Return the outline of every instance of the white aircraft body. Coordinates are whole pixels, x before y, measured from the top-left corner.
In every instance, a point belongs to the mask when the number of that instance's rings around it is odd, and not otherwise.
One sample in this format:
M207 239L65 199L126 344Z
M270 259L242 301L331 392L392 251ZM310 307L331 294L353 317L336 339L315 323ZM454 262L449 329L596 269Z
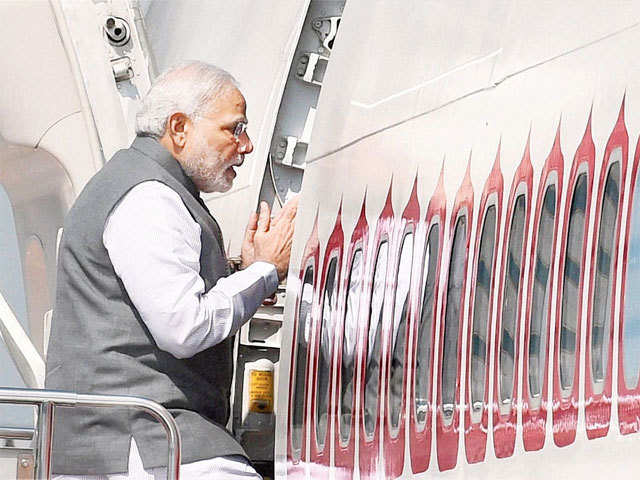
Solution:
M637 301L640 218L638 165L640 158L640 66L633 46L640 42L640 5L636 2L352 1L346 4L330 67L325 77L307 160L288 285L280 371L276 445L276 478L518 478L628 478L640 472L640 305Z

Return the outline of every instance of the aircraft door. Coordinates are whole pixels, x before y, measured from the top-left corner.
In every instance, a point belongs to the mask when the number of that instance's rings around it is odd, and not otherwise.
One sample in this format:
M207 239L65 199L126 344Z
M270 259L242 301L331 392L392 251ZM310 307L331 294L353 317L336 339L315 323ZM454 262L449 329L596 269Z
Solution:
M56 250L58 233L73 196L73 191L70 180L58 160L46 151L7 144L0 137L0 272L0 298L2 305L0 312L0 323L3 341L0 345L0 359L4 366L0 371L0 385L8 387L42 388L44 381L44 359L46 342L45 315L52 307L55 278ZM30 428L34 425L31 408L7 405L0 407L1 427Z

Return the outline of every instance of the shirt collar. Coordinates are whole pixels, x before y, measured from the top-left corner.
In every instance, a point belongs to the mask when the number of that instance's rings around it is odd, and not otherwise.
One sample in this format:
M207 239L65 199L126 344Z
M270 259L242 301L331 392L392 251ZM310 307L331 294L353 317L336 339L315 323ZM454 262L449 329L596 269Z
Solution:
M186 188L192 195L198 199L200 198L199 191L191 179L186 174L179 163L160 142L153 137L147 136L137 136L130 147L155 161Z

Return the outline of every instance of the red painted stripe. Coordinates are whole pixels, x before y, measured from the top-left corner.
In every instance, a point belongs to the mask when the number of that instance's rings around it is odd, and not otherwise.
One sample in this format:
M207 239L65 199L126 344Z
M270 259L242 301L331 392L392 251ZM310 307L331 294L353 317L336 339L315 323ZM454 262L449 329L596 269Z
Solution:
M293 396L295 389L295 383L300 380L295 378L296 367L295 363L297 343L297 333L299 320L299 309L301 300L303 281L306 269L310 265L314 267L313 276L314 291L312 305L312 319L317 306L317 276L319 261L318 218L316 213L314 225L303 254L300 268L298 289L295 293L296 297L296 306L293 329L289 381L287 444L287 478L296 479L305 479L306 459L303 452L306 452L306 440L308 425L307 418L308 414L306 406L309 392L305 386L304 393L304 406L300 449L295 449L292 444ZM309 367L311 360L311 343L307 349L305 385L308 385L309 373Z
M318 443L317 432L316 400L317 395L319 350L321 341L322 308L324 300L327 272L331 259L337 258L336 273L336 280L338 287L340 284L344 238L342 227L342 205L340 205L333 231L328 240L325 250L320 287L318 291L319 303L314 323L314 348L309 350L314 352L313 360L311 398L310 411L310 452L309 463L328 467L330 463L330 443L331 437L330 433L335 420L330 407L335 400L333 385L329 378L327 412L327 424L322 444ZM332 349L329 372L334 368L333 361L334 357ZM334 311L332 325L336 324L336 318L337 311ZM340 292L337 292L338 298L340 298ZM335 334L333 342L335 346Z
M411 384L410 429L409 433L411 462L413 473L421 473L427 470L430 462L432 427L432 414L433 408L430 402L424 425L417 423L415 406L416 400L415 382L418 322L420 318L416 312L413 329L414 333L411 348L411 354L409 367L413 373L414 379ZM446 198L444 188L444 170L442 170L434 193L429 202L424 223L428 227L425 231L427 239L431 228L435 225L439 225L439 247L435 279L432 321L430 337L431 346L429 363L430 367L428 374L430 379L433 379L436 323L438 316L438 298L440 274L444 236L444 226L446 219ZM423 279L427 246L425 241L425 247L422 257L422 269L418 278ZM419 299L415 306L422 308L421 302L423 294L422 289L425 285L421 283L418 290L419 294ZM433 381L429 381L429 388L428 397L431 401L433 394Z
M626 231L622 266L623 266L620 309L621 315L620 333L618 341L619 348L618 353L618 406L619 428L622 435L640 432L640 382L636 385L627 386L624 375L624 331L626 319L624 315L627 280L627 268L629 260L629 252L631 217L634 201L634 195L635 185L638 179L640 160L640 136L636 144L631 176L631 183L629 193L629 202L626 220Z
M620 229L622 217L622 207L627 166L629 140L624 119L624 99L623 99L618 118L615 126L606 146L599 180L595 222L591 258L589 295L588 302L585 366L585 417L587 436L590 439L606 436L609 429L611 412L612 390L613 341L617 270L618 260L618 247L620 240ZM595 393L592 379L591 356L593 301L595 281L597 250L600 222L605 185L609 170L611 153L618 148L622 148L622 156L620 168L620 186L616 224L614 236L614 249L612 253L613 271L612 286L609 294L612 299L609 312L610 322L610 333L607 339L608 347L607 368L605 373L604 390L600 393Z
M486 212L491 205L496 207L496 220L492 264L489 269L493 280L498 252L498 244L504 185L503 177L500 166L500 147L499 145L493 167L485 184L480 203L475 245L474 265L472 276L471 290L469 298L470 304L466 337L467 350L466 361L466 381L464 411L465 424L465 447L467 462L471 464L484 461L487 441L488 421L489 389L489 372L491 345L490 331L493 308L493 300L496 289L492 281L488 312L486 331L484 397L481 417L479 421L473 421L471 413L472 408L471 389L471 345L473 330L474 301L475 297L480 245Z
M539 227L545 194L549 185L555 185L556 192L554 228L547 287L549 293L547 309L545 313L546 335L546 351L541 382L540 404L538 408L533 408L531 404L531 396L529 388L529 355L525 354L523 360L523 376L522 381L523 403L522 407L523 429L523 444L526 451L541 450L545 442L548 397L549 345L552 309L551 294L554 290L554 274L557 264L556 257L560 204L563 184L564 160L560 144L560 124L558 126L554 143L541 172L536 204L534 225L530 247L529 268L528 298L525 317L525 327L524 352L528 352L528 347L530 340L530 335L533 288Z
M336 382L336 400L333 404L333 414L336 420L336 424L334 440L334 456L336 479L349 480L353 478L355 450L356 427L355 423L356 375L355 361L357 352L361 347L361 330L364 325L358 325L358 330L356 334L356 344L354 348L354 365L353 376L354 382L351 409L352 413L351 418L350 433L347 442L343 443L341 439L341 424L339 420L341 400L341 381L342 349L347 298L350 274L354 254L358 249L362 249L362 273L360 281L360 291L364 291L365 279L365 267L368 256L368 237L369 229L366 217L366 194L357 224L354 228L348 250L348 264L341 285L339 320L336 330L337 330L336 342L334 346L337 350L337 358L335 366ZM361 319L359 313L363 308L362 295L356 318Z
M501 272L495 333L494 377L493 416L493 435L496 458L512 457L515 446L517 419L519 344L521 315L523 298L524 268L526 261L528 230L531 208L531 198L533 171L530 158L530 138L529 136L521 162L515 173L509 196L505 229L503 239ZM511 226L516 197L522 194L521 185L525 185L525 214L523 238L521 254L521 265L517 298L517 309L514 334L513 338L514 344L513 384L511 388L511 402L509 412L505 414L500 413L498 402L500 389L499 379L503 296L507 272L508 251L511 232Z
M365 375L368 344L364 340L360 351L359 366L361 374L359 387L360 403L360 412L359 459L360 475L362 479L374 479L379 477L378 466L378 460L380 440L380 403L382 380L382 368L380 368L378 383L378 413L372 436L368 436L365 429L364 418L365 384ZM394 214L391 201L392 189L391 183L385 203L377 222L373 240L375 246L370 259L370 267L364 271L369 272L366 296L361 299L365 302L368 313L371 300L374 270L380 244L384 241L390 239ZM371 318L367 318L364 338L367 338ZM382 357L377 360L382 363ZM385 310L388 302L385 301Z
M437 454L439 467L441 471L449 470L455 468L457 462L460 413L457 406L460 400L461 349L464 308L464 295L462 295L459 321L457 362L458 366L456 387L454 399L455 406L452 421L448 425L445 421L442 409L442 375L443 363L444 325L447 291L447 285L445 283L440 315L443 321L441 325L439 336L439 350L437 384L437 403L436 424ZM450 265L456 222L460 216L466 216L467 222L465 249L465 263L462 289L465 293L468 259L468 255L473 219L473 200L474 194L470 176L470 160L462 183L455 198L449 230L450 247L447 258L447 279Z
M404 465L405 441L405 417L407 381L408 343L410 329L413 319L412 313L415 302L411 302L411 294L415 288L415 275L412 270L410 282L409 293L408 317L405 332L404 366L403 373L402 402L398 422L397 431L393 430L390 418L390 390L389 386L391 373L391 359L393 335L393 326L396 301L403 301L396 297L399 264L404 236L409 233L413 233L413 245L415 245L415 235L416 227L420 217L420 207L417 195L417 178L416 176L411 194L398 226L403 229L397 237L398 241L396 245L396 259L391 268L387 268L387 284L392 286L393 302L390 302L391 320L385 333L387 343L385 367L387 386L385 390L386 404L386 413L383 420L384 427L385 476L390 479L398 478L402 473ZM412 249L412 263L415 253Z
M569 176L564 215L564 221L558 270L560 279L556 304L556 313L553 373L553 431L555 444L561 447L569 445L575 440L578 410L580 340L582 317L582 295L578 294L577 305L576 338L575 353L576 357L572 391L566 398L562 395L560 379L560 337L562 322L562 299L564 284L564 273L567 242L569 216L577 177L580 172L587 172L587 193L580 278L578 291L583 292L584 276L584 267L586 256L588 230L594 167L595 147L592 139L590 115L583 138L575 154L571 170Z

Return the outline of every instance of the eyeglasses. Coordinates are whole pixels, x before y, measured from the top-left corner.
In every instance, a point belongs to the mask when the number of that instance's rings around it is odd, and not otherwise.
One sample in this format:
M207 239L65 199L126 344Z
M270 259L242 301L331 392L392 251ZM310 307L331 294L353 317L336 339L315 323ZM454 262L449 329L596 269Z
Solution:
M237 141L241 135L246 132L247 127L247 123L245 122L238 122L234 128L233 133L234 137Z
M247 126L247 122L239 121L233 128L232 133L233 137L237 140L245 133L246 133ZM208 120L212 121L214 121L217 119L202 116L198 118L201 119Z

